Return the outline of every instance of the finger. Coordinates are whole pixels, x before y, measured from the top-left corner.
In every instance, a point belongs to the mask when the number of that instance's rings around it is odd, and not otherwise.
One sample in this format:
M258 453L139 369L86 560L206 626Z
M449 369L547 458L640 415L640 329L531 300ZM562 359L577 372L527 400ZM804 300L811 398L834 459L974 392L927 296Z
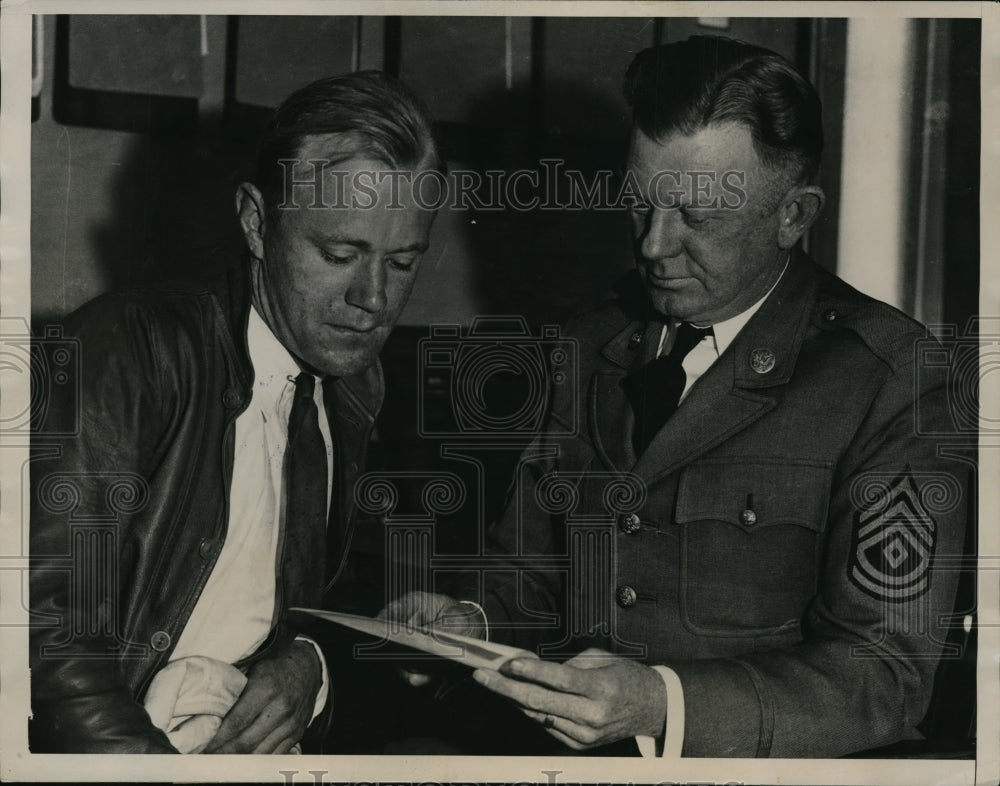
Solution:
M406 682L413 687L421 687L426 685L433 679L428 675L416 672L401 670L401 674Z
M588 699L569 693L558 692L536 684L506 677L498 672L487 669L477 669L473 674L474 680L486 688L515 702L523 708L532 709L545 714L551 714L584 722L592 714L590 708L591 703Z
M528 717L537 722L552 736L567 746L577 750L581 750L591 746L578 738L578 734L571 733L580 731L584 728L561 717L526 709L521 710ZM547 723L547 719L552 719Z
M475 608L463 605L457 605L443 609L435 619L434 624L443 628L449 629L458 628L467 628L471 622L478 613Z
M375 618L381 619L400 620L405 619L409 614L407 607L407 601L410 595L407 595L389 602Z
M501 665L500 671L517 679L530 681L553 689L562 693L571 693L585 696L592 692L593 675L581 673L581 669L569 665L522 657L512 659Z
M292 735L294 731L294 724L289 720L278 722L265 711L251 724L230 740L217 748L214 752L219 754L256 752L267 744L276 745L284 739Z
M280 754L287 753L298 741L298 735L289 734L287 728L283 727L279 727L266 736L251 752L255 754Z
M579 669L594 669L619 663L623 660L620 656L595 648L589 648L564 663L564 665L573 667Z
M230 710L224 717L219 728L205 749L206 753L220 753L222 748L238 737L242 730L249 726L256 718L259 709L249 701L245 699L248 691L244 691Z
M262 689L261 684L251 679L223 720L213 739L206 748L206 752L216 753L248 752L259 744L276 728L289 722L289 716L282 717L275 705L269 692Z
M415 616L419 616L421 610L428 602L428 593L420 591L411 591L391 601L384 609L388 618L401 621L405 621Z
M452 611L439 615L433 622L431 629L432 633L437 632L448 634L475 636L482 626L477 626L476 613L473 608L472 615L465 610L465 606L460 610Z

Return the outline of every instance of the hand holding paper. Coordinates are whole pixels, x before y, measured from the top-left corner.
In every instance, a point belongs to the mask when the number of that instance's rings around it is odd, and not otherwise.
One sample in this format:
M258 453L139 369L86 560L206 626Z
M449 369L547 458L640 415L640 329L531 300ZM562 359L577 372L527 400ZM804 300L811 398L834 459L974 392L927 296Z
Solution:
M378 616L386 619L398 621L411 626L432 628L446 632L481 639L485 638L486 622L481 611L474 605L461 603L446 595L416 591L407 594L389 603ZM409 684L416 687L427 684L431 679L429 675L418 672L403 670L402 675Z
M514 701L527 716L543 724L551 735L573 749L579 750L637 736L659 736L663 733L667 703L665 686L659 674L650 667L602 650L589 649L562 664L530 658L518 658L507 661L497 669L477 669L473 676L479 684Z

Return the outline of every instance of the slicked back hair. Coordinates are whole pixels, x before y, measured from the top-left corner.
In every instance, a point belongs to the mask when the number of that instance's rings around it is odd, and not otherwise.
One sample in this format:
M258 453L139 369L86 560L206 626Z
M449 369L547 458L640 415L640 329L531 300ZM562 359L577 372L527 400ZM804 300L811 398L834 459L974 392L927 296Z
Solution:
M789 61L771 50L727 38L712 36L693 36L685 41L651 47L639 53L628 68L624 87L625 97L632 110L635 125L650 139L660 139L674 132L690 135L711 124L736 121L750 130L756 152L764 163L776 169L787 171L796 181L816 178L823 146L821 104L814 88Z
M285 171L278 161L296 160L306 137L316 135L343 134L354 153L363 155L394 169L423 167L444 173L446 167L439 154L433 137L430 117L422 102L400 81L380 71L369 70L317 80L296 91L283 101L268 122L258 147L255 182L270 206L282 201ZM327 156L333 160L344 151L331 150Z

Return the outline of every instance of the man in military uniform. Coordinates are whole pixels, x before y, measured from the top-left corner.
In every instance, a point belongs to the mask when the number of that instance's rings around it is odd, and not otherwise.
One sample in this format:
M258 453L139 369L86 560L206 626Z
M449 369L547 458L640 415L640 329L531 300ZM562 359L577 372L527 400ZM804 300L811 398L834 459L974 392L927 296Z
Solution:
M559 741L578 750L636 737L643 753L671 756L839 756L919 736L944 638L937 621L953 610L954 575L930 569L934 556L961 554L965 527L965 468L941 458L917 425L941 426L948 413L943 380L914 369L914 346L926 331L902 313L860 293L812 262L799 243L822 209L824 194L814 183L822 146L820 103L812 86L786 60L768 50L724 39L701 37L640 52L628 70L625 89L635 117L627 169L640 194L631 208L638 279L618 300L567 326L579 347L579 390L555 393L549 427L523 455L506 513L489 534L503 569L485 571L454 596L410 595L389 606L391 615L420 622L460 619L466 631L524 646L553 658L523 658L474 674L477 683L512 700ZM562 617L560 633L546 627L546 614Z

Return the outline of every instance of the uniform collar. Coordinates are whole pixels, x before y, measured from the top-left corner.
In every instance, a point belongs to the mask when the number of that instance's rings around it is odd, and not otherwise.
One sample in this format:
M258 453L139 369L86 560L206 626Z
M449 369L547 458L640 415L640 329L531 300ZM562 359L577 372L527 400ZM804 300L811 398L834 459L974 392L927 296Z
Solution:
M816 294L816 278L814 274L814 263L802 251L794 251L783 275L730 345L729 352L732 358L735 385L744 388L762 388L786 383L791 378L809 323Z
M632 321L602 348L602 355L607 359L624 367L647 362L657 355L667 338L667 331L650 307L648 307L645 319ZM794 259L796 252L792 251L781 273L769 290L757 301L747 309L735 316L712 325L717 353L721 356L786 278L792 266L802 267L802 261ZM671 321L671 329L676 329L676 320Z
M789 266L791 257L790 254L781 273L766 293L757 301L747 309L735 316L712 325L717 351L720 355L728 348L735 338L771 295L785 275Z

